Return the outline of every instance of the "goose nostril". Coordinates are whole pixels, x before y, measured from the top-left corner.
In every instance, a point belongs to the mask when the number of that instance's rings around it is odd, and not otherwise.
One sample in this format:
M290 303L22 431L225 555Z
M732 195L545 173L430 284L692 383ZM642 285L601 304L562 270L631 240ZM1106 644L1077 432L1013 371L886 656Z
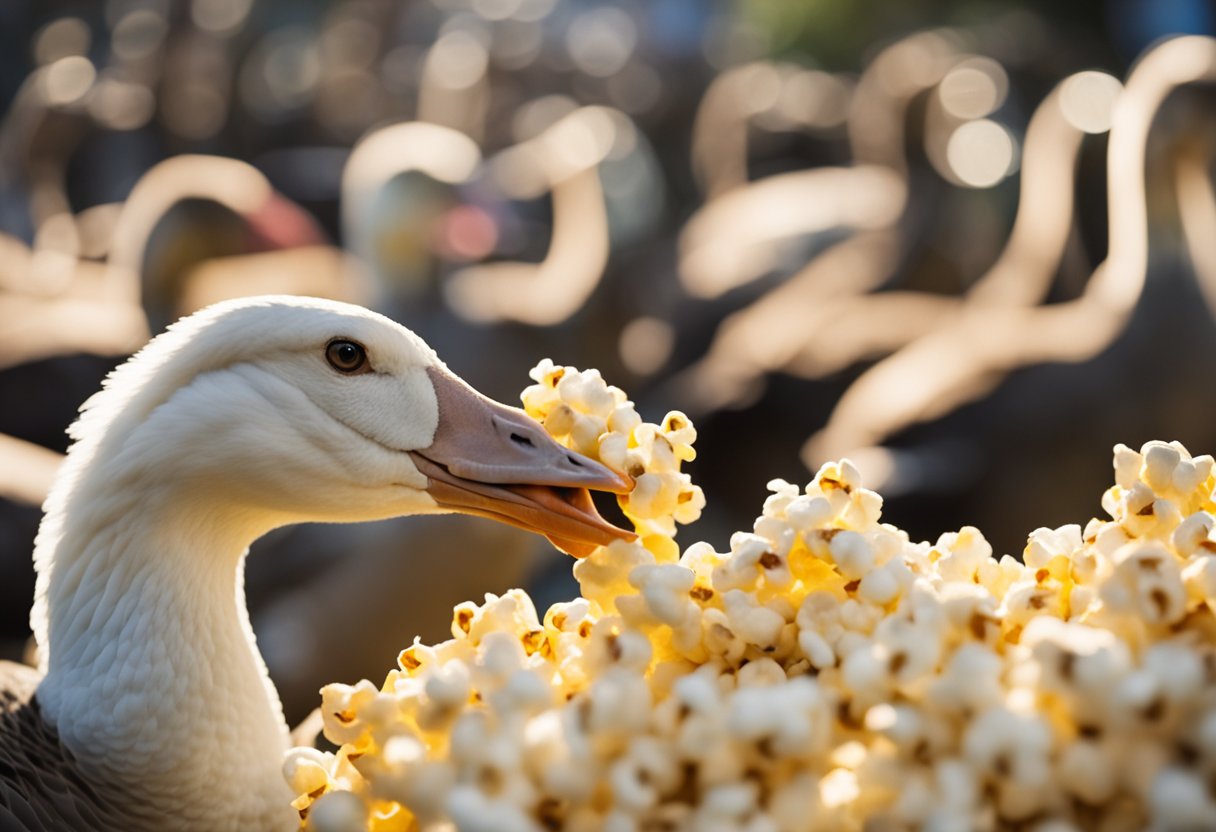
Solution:
M571 454L567 454L567 459L573 466L578 467L584 467L583 462L576 456Z
M509 436L510 440L522 446L529 447L536 447L530 438L518 433L512 432Z

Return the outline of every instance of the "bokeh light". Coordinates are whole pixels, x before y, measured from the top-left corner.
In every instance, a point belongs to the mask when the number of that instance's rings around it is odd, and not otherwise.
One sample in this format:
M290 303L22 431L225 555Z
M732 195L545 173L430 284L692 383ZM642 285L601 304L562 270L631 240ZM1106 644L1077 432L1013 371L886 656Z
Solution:
M1064 85L1061 91L1060 106L1070 124L1083 131L1095 134L1104 132L1110 129L1115 102L1122 89L1122 84L1114 77L1106 73L1095 71L1085 71L1071 76Z
M950 70L942 79L937 89L943 108L954 117L967 120L983 118L1001 106L1006 99L1008 81L1005 71L995 60L984 58L976 58L964 62Z
M644 316L630 321L621 331L619 344L620 356L627 369L639 376L649 376L659 371L669 360L675 345L676 333L671 324L659 318Z
M65 106L81 100L90 89L96 77L95 68L88 58L78 55L73 55L57 59L47 67L43 80L44 89L47 100L52 106Z
M91 42L91 33L87 24L81 19L74 17L63 17L48 23L34 38L33 51L35 60L38 64L47 65L68 57L87 55Z
M990 187L1005 178L1012 170L1015 159L1015 144L1008 131L998 123L989 119L977 119L960 125L950 136L947 146L947 157L953 173L967 186L981 188Z

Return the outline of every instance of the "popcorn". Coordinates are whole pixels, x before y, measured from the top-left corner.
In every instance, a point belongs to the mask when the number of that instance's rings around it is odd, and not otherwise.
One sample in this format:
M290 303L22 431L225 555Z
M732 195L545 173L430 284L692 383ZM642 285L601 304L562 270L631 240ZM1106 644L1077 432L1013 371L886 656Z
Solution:
M368 808L354 793L343 791L335 791L325 795L322 799L318 800L310 815L308 827L312 832L355 832L366 828L368 823Z
M326 735L342 747L336 754L294 748L283 768L306 830L671 830L1026 829L1216 829L1216 804L1207 788L1216 769L1216 509L1212 457L1193 457L1177 442L1114 448L1115 483L1101 499L1110 519L1031 531L1021 559L995 555L980 531L970 526L923 543L880 521L881 503L848 460L824 465L805 488L776 479L751 530L732 534L725 552L703 542L679 550L674 531L701 515L705 496L679 468L694 457L695 427L678 411L645 423L622 391L589 372L542 361L523 395L525 407L558 440L631 476L637 487L620 501L640 540L601 547L572 566L582 596L539 613L520 589L455 607L450 641L406 648L383 684L328 685L322 695Z
M1159 827L1165 829L1208 829L1216 827L1216 807L1209 795L1206 783L1196 773L1170 766L1155 777L1150 794L1150 805L1153 817L1158 820Z

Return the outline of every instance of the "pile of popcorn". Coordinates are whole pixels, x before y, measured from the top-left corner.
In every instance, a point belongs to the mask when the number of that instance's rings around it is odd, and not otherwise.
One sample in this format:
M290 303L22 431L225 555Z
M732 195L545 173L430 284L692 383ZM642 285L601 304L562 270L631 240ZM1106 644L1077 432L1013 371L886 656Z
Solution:
M640 531L637 543L615 542L573 565L582 596L539 613L520 589L456 607L450 641L406 648L383 684L329 685L322 692L326 736L341 750L294 749L284 766L304 828L318 832L357 830L577 831L994 830L1216 830L1216 647L1216 479L1211 456L1192 457L1177 442L1115 448L1116 483L1101 499L1110 519L1032 532L1022 558L995 558L981 533L971 526L920 544L880 519L881 502L848 461L826 464L805 489L777 479L751 532L734 533L726 553L700 542L680 552L672 540L676 525L697 519L705 499L678 468L693 456L694 429L685 416L672 412L658 425L643 423L624 394L598 375L544 362L534 369L524 405L560 441L635 477L639 486L621 505Z

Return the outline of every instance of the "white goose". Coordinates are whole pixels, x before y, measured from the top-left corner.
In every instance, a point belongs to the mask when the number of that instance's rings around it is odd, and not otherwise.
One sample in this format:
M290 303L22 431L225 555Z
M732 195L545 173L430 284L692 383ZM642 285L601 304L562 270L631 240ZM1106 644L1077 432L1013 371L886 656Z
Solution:
M0 663L0 830L104 829L287 830L298 824L279 770L289 737L276 693L253 639L243 595L243 558L250 543L274 527L307 520L343 522L452 511L489 517L544 534L575 553L626 535L597 515L586 488L623 492L630 483L602 466L559 447L523 412L488 400L451 374L430 348L405 328L365 309L316 299L265 297L221 303L177 323L114 373L71 430L76 440L49 496L35 551L38 580L32 623L41 653L41 678L29 667Z

